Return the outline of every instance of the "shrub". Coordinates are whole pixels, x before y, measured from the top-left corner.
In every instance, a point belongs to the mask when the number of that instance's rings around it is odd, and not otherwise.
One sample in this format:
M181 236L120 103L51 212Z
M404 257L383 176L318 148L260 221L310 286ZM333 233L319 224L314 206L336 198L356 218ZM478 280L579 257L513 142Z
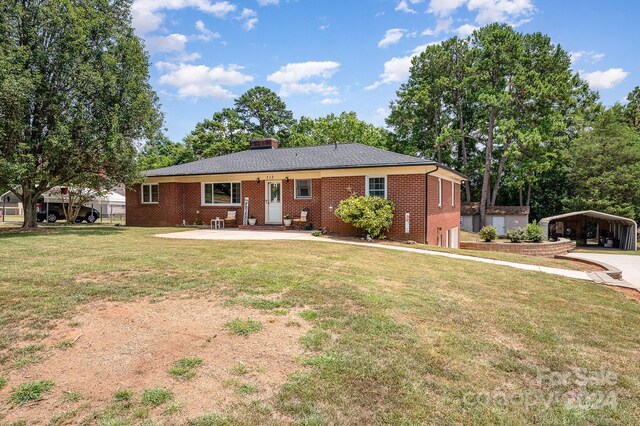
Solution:
M341 201L335 211L335 215L346 223L350 223L357 228L363 230L369 236L373 238L378 238L391 227L393 218L394 206L393 202L379 197L353 195L348 198Z
M484 226L479 232L479 237L485 241L490 242L496 239L497 239L497 230L494 225L490 225L488 226Z
M532 241L535 242L541 242L543 239L543 232L542 227L538 225L535 219L532 223L528 224L528 225L526 229L527 235L527 239Z
M312 236L317 237L318 237L322 236L322 232L319 230L315 230L312 232Z
M527 231L525 228L517 227L519 228L514 228L508 231L507 234L507 238L509 238L512 243L518 243L522 241L527 239Z

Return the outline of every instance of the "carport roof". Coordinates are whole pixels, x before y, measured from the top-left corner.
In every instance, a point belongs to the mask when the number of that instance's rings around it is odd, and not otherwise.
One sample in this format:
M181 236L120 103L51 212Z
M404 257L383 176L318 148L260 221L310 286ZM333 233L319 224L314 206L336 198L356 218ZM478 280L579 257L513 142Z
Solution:
M552 221L569 217L576 216L584 215L585 216L598 218L620 223L632 225L636 224L634 220L628 218L590 210L580 211L562 214L560 215L544 218L540 220L540 224L544 223L548 223Z

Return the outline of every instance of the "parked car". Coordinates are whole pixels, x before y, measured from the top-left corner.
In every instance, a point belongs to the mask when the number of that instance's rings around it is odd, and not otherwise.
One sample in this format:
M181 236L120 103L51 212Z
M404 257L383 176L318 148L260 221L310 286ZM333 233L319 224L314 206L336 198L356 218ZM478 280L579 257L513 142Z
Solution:
M53 223L60 219L64 219L66 218L63 206L63 203L58 203L52 202L48 203L48 211L47 208L47 203L40 199L37 205L37 218L38 222L42 222L45 220L50 223ZM98 211L90 207L82 206L80 211L76 219L77 223L84 221L88 223L94 223L100 216Z

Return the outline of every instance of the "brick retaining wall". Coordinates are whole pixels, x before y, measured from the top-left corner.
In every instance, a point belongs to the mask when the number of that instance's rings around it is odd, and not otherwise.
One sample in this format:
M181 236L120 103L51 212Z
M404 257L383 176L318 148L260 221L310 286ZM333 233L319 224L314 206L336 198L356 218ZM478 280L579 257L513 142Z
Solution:
M575 241L565 241L538 243L512 243L490 242L460 241L460 249L491 251L545 257L553 257L557 255L565 254L576 247Z

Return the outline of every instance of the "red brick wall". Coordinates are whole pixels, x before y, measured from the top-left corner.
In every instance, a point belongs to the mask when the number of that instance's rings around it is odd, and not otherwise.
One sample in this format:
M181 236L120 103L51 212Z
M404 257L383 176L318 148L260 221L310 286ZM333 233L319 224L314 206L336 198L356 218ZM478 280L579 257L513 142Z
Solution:
M288 180L290 182L282 181L282 190L283 216L288 214L295 218L300 217L301 213L304 208L308 209L307 222L312 224L316 228L321 227L321 213L322 191L322 179L312 179L311 185L312 185L311 191L312 199L295 199L295 186L294 179Z
M438 178L430 175L428 178L428 206L427 229L427 244L434 245L438 245L438 236L441 236L441 245L445 247L446 241L446 231L460 226L460 185L447 180L442 179L442 207L438 207ZM452 187L455 192L454 197L455 205L451 206L451 193Z
M421 243L437 244L438 235L442 235L442 245L445 244L446 230L459 227L460 215L460 186L449 181L443 180L442 208L438 208L438 177L428 176L428 196L427 241L425 241L425 174L414 174L410 175L388 175L387 180L387 188L388 198L396 203L393 223L388 235L393 240L414 240ZM174 226L182 223L183 219L189 224L194 224L198 210L201 222L208 225L211 219L217 217L226 218L228 210L237 210L238 225L242 223L243 207L201 206L201 183L161 183L159 187L159 204L142 205L139 185L132 190L128 190L126 195L127 211L127 224L133 226ZM329 232L346 235L360 235L361 231L337 218L334 212L340 201L354 193L365 195L365 176L351 176L349 177L330 177L319 179L312 179L312 200L296 200L294 194L294 179L288 182L282 181L282 191L283 213L297 217L304 208L309 208L309 221L315 228L326 227ZM258 218L257 224L264 224L265 204L265 181L242 181L242 204L245 197L249 197L249 212ZM405 215L408 211L410 215L410 234L405 233ZM451 206L451 190L453 184L455 192L455 206Z
M412 174L410 175L389 175L387 178L387 197L394 202L395 206L393 223L388 234L389 238L397 240L413 240L424 244L425 214L425 174ZM408 211L410 218L410 223L409 234L405 233L405 215Z
M364 195L365 191L365 176L350 176L348 177L326 177L321 180L322 193L321 210L321 224L318 225L327 228L328 232L346 235L360 235L361 232L350 224L345 223L335 216L335 211L340 201L347 198L354 193L360 195Z

